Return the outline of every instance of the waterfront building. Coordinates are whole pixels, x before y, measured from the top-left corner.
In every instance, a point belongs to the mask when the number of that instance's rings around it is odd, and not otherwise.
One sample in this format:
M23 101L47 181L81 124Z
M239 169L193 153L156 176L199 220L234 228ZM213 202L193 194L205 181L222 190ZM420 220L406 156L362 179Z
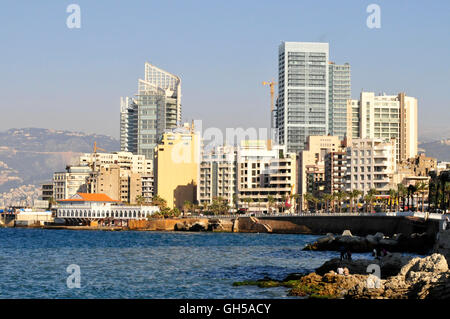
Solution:
M69 198L74 195L78 192L87 192L87 182L89 178L92 171L90 166L67 166L66 171L58 172L53 173L53 195L55 200L60 200L64 199Z
M211 204L214 198L220 198L227 201L229 206L233 206L236 200L237 188L236 178L237 176L237 149L233 146L219 146L208 152L202 156L202 160L200 164L200 169L199 182L197 190L199 204Z
M347 145L346 153L347 163L345 190L349 192L354 190L358 190L366 194L370 189L374 189L380 193L388 194L391 188L395 188L394 181L394 175L397 169L396 156L396 143L394 138L388 142L382 139L353 139L351 143Z
M54 197L53 190L54 184L53 186L53 181L47 181L49 182L42 183L41 186L41 194L40 199L47 202L53 199Z
M148 174L144 175L141 176L142 186L142 196L145 203L149 203L151 202L154 195L154 179L153 172L152 174Z
M153 163L152 159L148 159L143 155L136 155L130 152L120 151L122 152L104 153L86 153L82 154L79 158L79 166L88 166L92 167L94 171L98 171L101 167L110 165L114 164L119 166L123 170L128 170L137 173L145 175L152 174L153 169L152 165Z
M418 123L417 114L417 98L406 96L404 92L397 95L385 95L387 94L376 95L372 92L361 92L359 100L348 100L347 105L347 137L350 144L352 138L369 138L382 139L388 141L395 137L396 141L396 160L399 162L417 156Z
M62 221L66 224L83 225L99 225L126 226L129 220L143 220L160 211L157 206L130 206L120 205L119 201L111 199L108 195L102 194L78 193L67 199L59 200L56 209L56 218Z
M155 149L154 169L155 185L155 193L167 201L168 207L182 209L184 202L188 201L192 202L196 201L197 196L196 192L199 178L200 150L200 138L199 133L194 131L194 127L185 122L184 126L169 130L162 135L162 138Z
M302 196L301 205L304 201L304 195L308 192L317 196L319 193L325 190L325 155L330 152L336 152L342 150L342 143L338 136L308 136L305 149L299 153L298 162L298 184L299 194Z
M293 42L282 42L279 48L279 79L278 83L279 93L277 101L276 125L278 132L279 143L287 147L286 151L297 153L305 149L308 136L328 135L329 124L329 43Z
M330 152L325 155L325 193L332 194L336 192L340 192L344 190L345 186L346 173L347 169L347 153L344 151L340 151L336 152Z
M179 77L146 62L145 65L145 78L138 80L138 91L134 98L121 98L120 135L121 150L131 152L134 154L143 155L148 159L153 160L154 154L154 150L158 141L165 130L177 127L181 120L181 81Z
M237 171L238 203L240 207L245 207L262 212L269 212L269 205L279 206L287 202L294 207L294 203L291 196L297 193L296 177L297 175L297 158L295 153L286 153L283 146L272 147L266 140L246 140L241 142L237 155ZM269 198L273 198L273 203L270 202Z
M108 164L100 167L98 170L91 173L88 183L88 193L101 193L105 194L114 200L117 200L126 203L136 203L138 196L142 196L142 183L141 174L135 172L128 168L123 168L116 164Z
M337 136L342 140L343 140L347 133L347 100L351 99L351 71L350 64L346 63L342 65L335 64L334 62L329 62L329 129L328 131L330 135Z

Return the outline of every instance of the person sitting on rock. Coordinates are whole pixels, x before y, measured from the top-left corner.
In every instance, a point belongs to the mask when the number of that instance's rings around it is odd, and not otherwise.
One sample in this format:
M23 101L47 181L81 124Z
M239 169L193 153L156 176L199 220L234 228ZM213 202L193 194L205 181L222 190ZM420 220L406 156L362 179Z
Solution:
M344 269L342 267L338 267L337 272L339 275L343 275L344 273Z
M347 276L349 275L349 270L346 266L343 271L344 271L344 275Z

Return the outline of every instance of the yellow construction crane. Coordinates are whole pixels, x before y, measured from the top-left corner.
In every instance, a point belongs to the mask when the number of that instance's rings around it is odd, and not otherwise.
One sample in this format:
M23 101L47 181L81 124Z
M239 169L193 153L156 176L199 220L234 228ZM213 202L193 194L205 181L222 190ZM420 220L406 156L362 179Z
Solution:
M99 150L102 151L107 152L106 150L99 147L97 147L97 145L96 141L94 141L93 152L94 160L92 161L93 169L95 172L96 170L97 155L97 151Z
M269 130L270 128L270 134L272 134L273 117L274 107L274 87L277 83L272 79L273 80L269 82L265 81L262 82L262 85L269 85L270 89L270 94L271 98L270 105L270 125ZM268 145L270 150L271 149L272 141L270 135L270 139L268 141L269 145Z

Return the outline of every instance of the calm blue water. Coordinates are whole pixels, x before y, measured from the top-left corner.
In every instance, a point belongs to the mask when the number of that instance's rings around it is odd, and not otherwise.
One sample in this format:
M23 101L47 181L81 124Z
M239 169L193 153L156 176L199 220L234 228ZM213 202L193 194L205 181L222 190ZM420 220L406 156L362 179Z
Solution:
M10 228L0 228L0 265L1 269L0 298L287 298L287 288L273 288L263 289L251 286L232 287L232 282L253 279L260 279L267 276L280 280L290 273L311 271L330 258L338 256L336 252L309 252L300 250L307 244L314 241L318 236L304 235L264 234L140 232L125 231L119 232L91 231L51 230ZM81 288L68 289L66 282L68 275L66 268L72 264L79 265L81 272ZM354 254L354 258L360 258L369 254Z

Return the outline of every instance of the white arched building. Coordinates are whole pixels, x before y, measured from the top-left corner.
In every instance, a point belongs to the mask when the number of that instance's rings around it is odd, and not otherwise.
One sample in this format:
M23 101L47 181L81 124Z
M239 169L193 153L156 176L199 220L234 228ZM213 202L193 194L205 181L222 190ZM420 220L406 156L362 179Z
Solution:
M93 221L103 222L106 224L122 224L129 220L144 220L160 210L157 206L127 206L121 205L119 201L113 200L104 194L96 194L78 193L69 199L59 200L56 214L56 218L63 219L68 224L72 224L87 223Z

